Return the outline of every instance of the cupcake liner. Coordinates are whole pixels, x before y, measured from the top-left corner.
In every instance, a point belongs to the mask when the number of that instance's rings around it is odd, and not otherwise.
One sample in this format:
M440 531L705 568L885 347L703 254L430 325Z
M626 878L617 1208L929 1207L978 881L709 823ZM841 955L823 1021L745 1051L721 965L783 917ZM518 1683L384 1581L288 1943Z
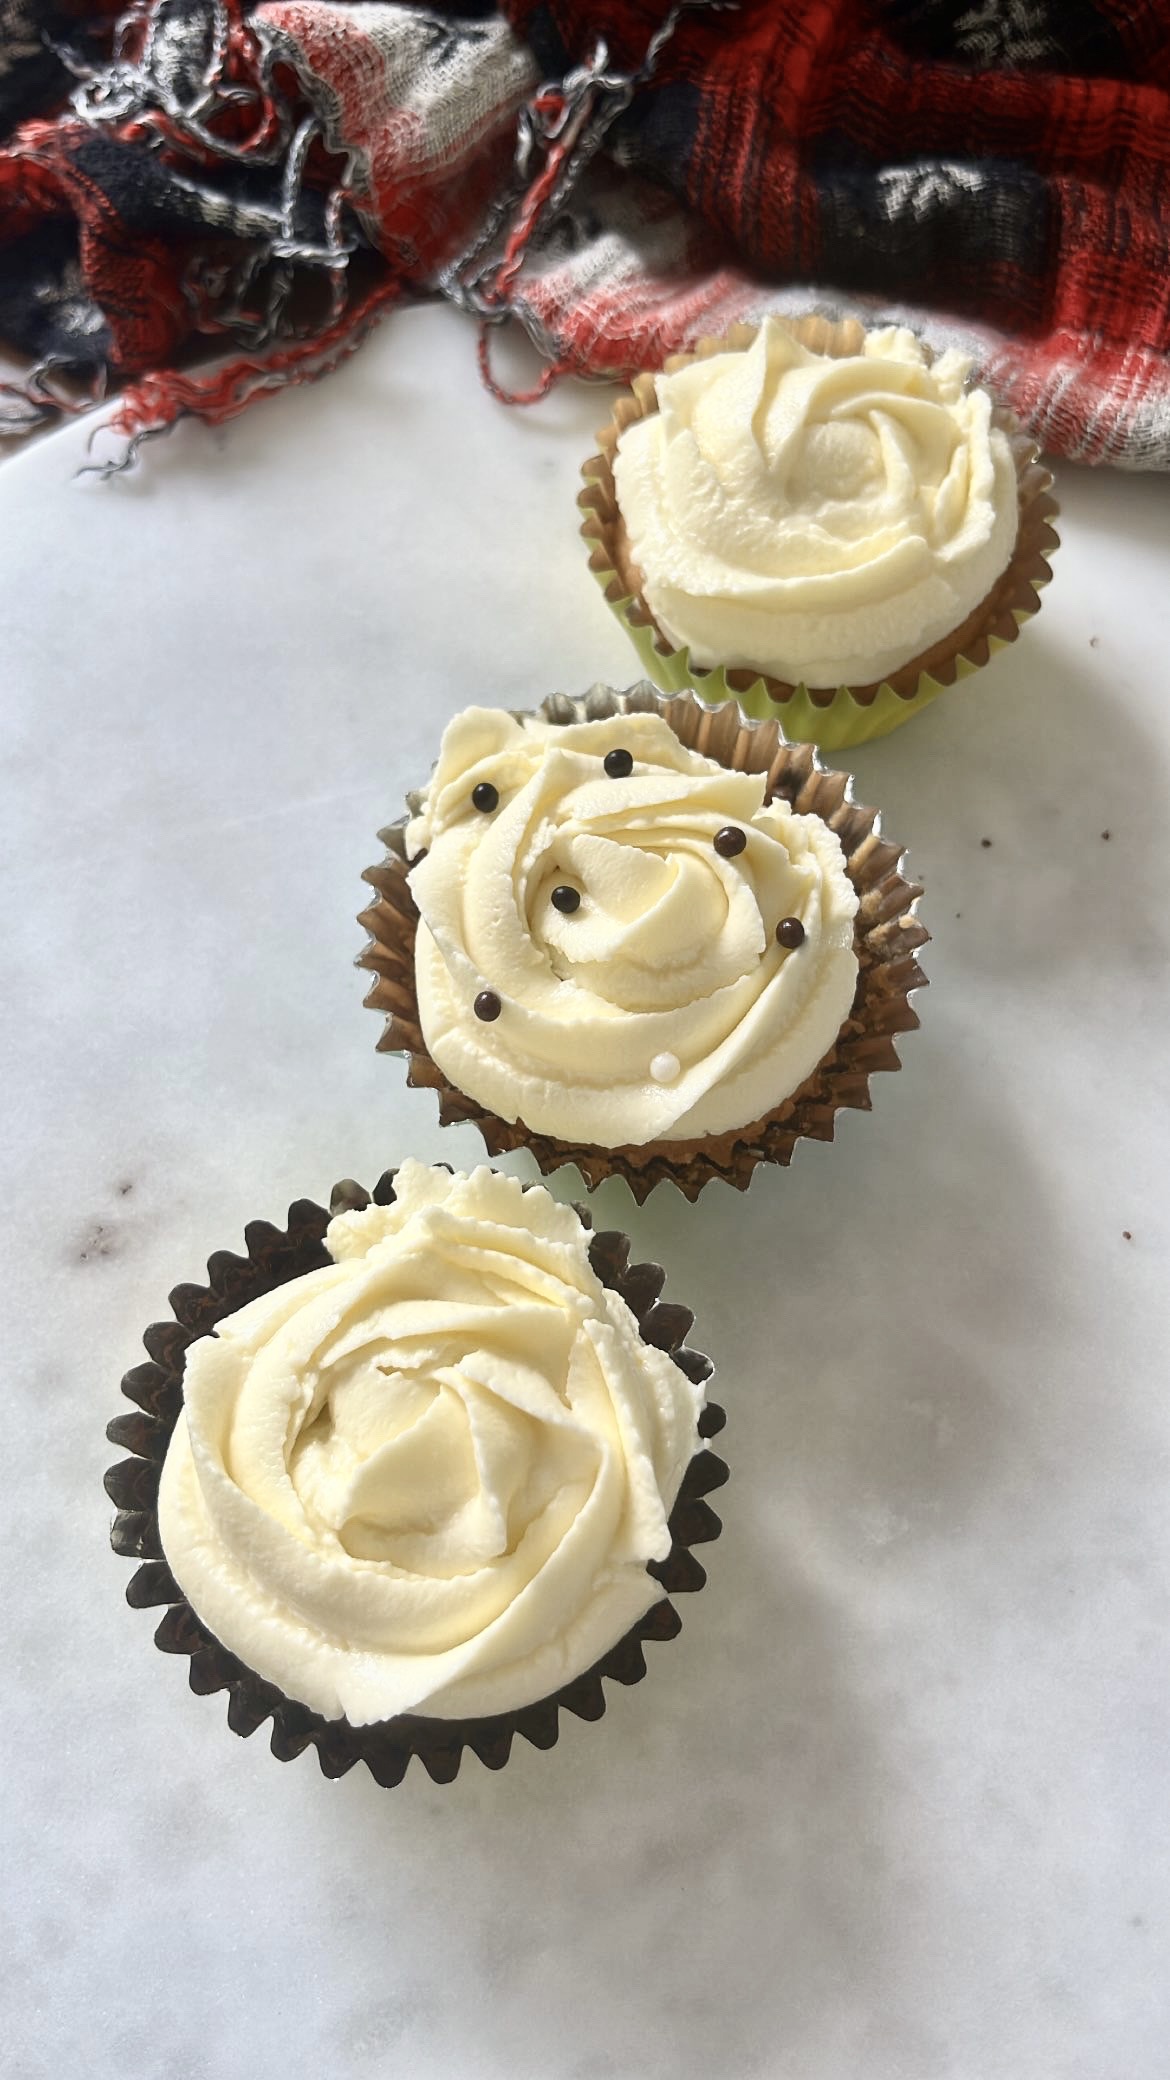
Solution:
M728 1479L726 1464L705 1447L692 1458L670 1517L671 1549L667 1559L647 1566L665 1596L592 1667L546 1699L510 1713L458 1720L406 1715L364 1726L324 1718L255 1674L212 1635L190 1606L167 1566L159 1535L157 1497L162 1466L182 1402L186 1348L250 1300L331 1261L323 1243L331 1214L394 1199L394 1171L388 1171L370 1194L348 1179L334 1187L329 1212L309 1199L291 1205L286 1229L256 1220L245 1228L246 1256L218 1250L208 1259L208 1285L179 1284L169 1296L174 1318L150 1325L142 1338L150 1360L125 1374L121 1391L134 1408L108 1424L107 1438L131 1454L105 1474L106 1492L117 1508L110 1539L116 1553L141 1562L125 1593L132 1608L167 1606L154 1635L160 1651L189 1656L189 1684L198 1696L226 1689L228 1725L244 1738L271 1719L271 1750L278 1760L290 1761L312 1746L324 1776L339 1777L361 1761L381 1786L399 1784L414 1755L436 1783L455 1779L466 1747L492 1770L505 1766L517 1735L540 1749L556 1745L561 1710L588 1721L602 1718L606 1708L604 1678L629 1687L646 1675L644 1644L674 1638L682 1626L670 1597L702 1589L707 1576L691 1548L718 1538L722 1523L704 1498ZM644 1341L663 1351L696 1384L711 1377L711 1362L684 1342L694 1318L688 1308L661 1298L665 1274L655 1263L629 1264L630 1240L614 1230L591 1236L589 1258L600 1281L620 1294L634 1314ZM703 1439L717 1435L726 1420L721 1408L708 1401L698 1423Z
M1019 494L1019 531L1010 563L989 593L958 628L881 681L858 687L813 690L746 669L706 668L692 662L688 649L674 646L656 625L642 597L643 581L630 549L614 486L613 458L624 428L658 410L654 375L640 374L618 400L610 423L598 433L599 451L582 466L586 485L576 501L586 516L579 530L589 546L589 565L610 607L632 640L644 670L666 691L698 690L708 702L736 699L747 714L778 719L790 741L816 743L828 751L851 747L889 733L930 704L948 686L981 668L993 654L1015 640L1023 623L1040 610L1039 591L1052 577L1048 557L1058 545L1051 474L1039 461L1037 448L1008 409L995 405L992 422L1007 434L1015 461ZM811 318L779 321L807 349L838 357L859 353L866 331L858 321ZM669 357L663 366L667 374L695 359L750 346L759 328L736 324L724 337L700 339L693 351Z
M414 959L418 914L407 880L406 817L380 833L387 857L362 875L377 896L358 918L371 936L357 963L376 976L364 1002L386 1018L378 1049L409 1057L408 1083L437 1091L441 1124L472 1122L492 1155L526 1147L546 1175L571 1162L592 1188L614 1173L623 1177L639 1203L662 1181L670 1180L692 1202L714 1176L743 1190L760 1162L788 1164L798 1139L832 1140L836 1113L843 1108L870 1109L869 1075L901 1067L894 1036L920 1024L909 995L927 981L913 955L930 937L914 912L922 889L901 875L902 848L882 838L879 814L853 801L851 777L823 767L811 745L787 743L778 722L748 720L735 700L712 707L689 691L669 698L644 680L622 694L599 684L578 700L557 693L540 708L541 717L558 725L639 711L660 713L682 743L732 769L768 773L768 798L783 797L796 811L818 813L838 835L860 904L854 932L860 970L853 1008L835 1043L809 1079L778 1108L744 1128L699 1142L667 1141L613 1148L565 1142L503 1120L451 1084L427 1052L418 1015Z

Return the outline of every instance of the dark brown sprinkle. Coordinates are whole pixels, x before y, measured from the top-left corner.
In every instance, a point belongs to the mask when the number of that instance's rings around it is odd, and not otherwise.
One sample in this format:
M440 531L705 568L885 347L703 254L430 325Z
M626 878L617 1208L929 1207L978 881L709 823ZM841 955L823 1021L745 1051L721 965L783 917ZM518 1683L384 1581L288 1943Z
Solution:
M983 849L990 849L993 842L990 837L984 836L980 842Z
M747 841L746 833L738 826L725 826L717 832L713 841L716 852L725 858L729 859L737 856L746 849Z
M1132 1240L1132 1232L1127 1230L1123 1231L1123 1237L1127 1242Z
M499 801L499 794L497 789L492 783L484 781L479 783L473 788L471 797L474 807L482 813L490 813L497 808Z
M1110 829L1102 830L1101 837L1103 841L1109 841L1111 837Z
M793 916L780 921L776 929L776 939L780 945L790 950L795 950L803 944L806 936L805 929L801 921Z
M500 997L492 990L484 990L477 995L474 1001L474 1010L476 1017L485 1022L494 1022L500 1015L502 1006Z
M578 890L568 885L557 885L552 891L550 899L554 908L566 915L574 914L580 907L581 897Z
M617 779L628 777L633 769L633 757L628 749L617 747L607 753L603 762L605 771L608 776Z

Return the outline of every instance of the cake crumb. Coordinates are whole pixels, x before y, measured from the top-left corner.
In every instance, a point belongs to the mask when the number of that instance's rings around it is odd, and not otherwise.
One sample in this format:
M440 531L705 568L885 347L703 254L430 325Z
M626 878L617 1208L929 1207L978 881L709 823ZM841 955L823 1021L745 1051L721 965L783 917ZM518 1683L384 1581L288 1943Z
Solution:
M1111 832L1108 828L1101 832L1101 839L1104 841L1109 841L1111 837Z
M1128 1230L1122 1231L1123 1237L1127 1242L1133 1240L1132 1232Z
M993 841L989 836L983 836L980 841L982 849L990 849Z

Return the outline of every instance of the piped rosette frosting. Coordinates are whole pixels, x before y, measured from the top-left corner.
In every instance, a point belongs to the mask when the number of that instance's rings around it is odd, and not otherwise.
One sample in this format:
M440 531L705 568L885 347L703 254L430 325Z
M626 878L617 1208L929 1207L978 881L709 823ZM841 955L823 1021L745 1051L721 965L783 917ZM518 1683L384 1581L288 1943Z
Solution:
M990 592L1012 558L1019 524L1018 481L1012 446L984 389L968 386L971 363L953 349L934 359L904 327L869 332L859 353L834 357L804 346L782 323L767 319L749 347L699 357L656 379L657 410L626 426L617 444L613 473L618 505L646 604L663 634L700 668L752 669L786 683L824 689L869 684L905 665L961 626Z
M703 1389L643 1337L625 1301L596 1277L580 1218L544 1191L483 1167L464 1177L408 1161L396 1173L394 1202L335 1217L326 1234L330 1263L248 1303L187 1352L183 1410L168 1451L159 1494L159 1529L168 1566L201 1622L252 1671L330 1720L344 1715L355 1727L409 1713L446 1719L506 1713L549 1696L589 1668L662 1598L648 1565L671 1552L668 1519L698 1441Z
M407 831L410 888L419 913L415 958L420 1024L427 1049L450 1083L503 1119L558 1138L606 1147L703 1139L748 1125L785 1103L830 1051L853 1003L858 969L853 937L857 900L837 834L821 819L768 799L765 774L733 771L681 744L661 715L637 712L564 726L473 707L455 718L444 734L436 769Z

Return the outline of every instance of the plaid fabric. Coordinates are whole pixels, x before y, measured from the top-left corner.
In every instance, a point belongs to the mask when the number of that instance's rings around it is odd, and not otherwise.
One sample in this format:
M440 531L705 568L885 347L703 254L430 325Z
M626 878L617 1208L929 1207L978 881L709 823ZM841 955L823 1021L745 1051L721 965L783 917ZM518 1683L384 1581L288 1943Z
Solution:
M43 365L9 409L15 424L77 405L58 375L123 385L118 424L135 439L190 411L218 421L278 384L325 373L400 292L442 290L481 320L481 366L491 383L490 328L514 315L545 351L549 380L560 372L625 375L710 332L775 309L908 321L934 343L960 342L1048 448L1081 460L1170 468L1170 0L744 0L727 12L696 0L666 21L666 0L514 0L466 18L374 0L140 0L119 19L79 0L0 0L0 334ZM212 371L193 365L210 341L228 354Z

